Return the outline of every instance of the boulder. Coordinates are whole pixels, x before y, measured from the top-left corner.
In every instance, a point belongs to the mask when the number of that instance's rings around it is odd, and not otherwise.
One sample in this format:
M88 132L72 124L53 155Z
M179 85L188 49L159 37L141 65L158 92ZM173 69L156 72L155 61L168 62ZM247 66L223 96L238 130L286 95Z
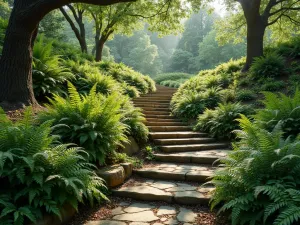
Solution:
M97 174L106 181L106 186L112 188L112 187L116 187L124 183L125 179L125 171L123 167L124 166L117 165L112 166L106 167L97 171Z
M131 177L133 169L133 165L130 163L121 163L120 165L122 166L125 172L125 179L129 179L127 178Z
M131 156L140 151L139 145L137 143L134 138L130 136L131 137L128 137L129 142L123 144L124 148L123 147L122 152L128 154L126 155Z

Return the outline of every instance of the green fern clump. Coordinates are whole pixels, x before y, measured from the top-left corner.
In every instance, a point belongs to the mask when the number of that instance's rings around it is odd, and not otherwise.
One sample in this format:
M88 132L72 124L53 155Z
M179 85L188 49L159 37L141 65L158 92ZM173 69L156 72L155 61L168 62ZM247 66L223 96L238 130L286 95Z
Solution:
M154 81L159 84L164 81L176 81L181 79L185 79L186 80L190 78L195 75L184 73L162 73L164 74L159 74L155 76Z
M236 93L236 97L237 101L247 102L248 101L255 100L257 96L256 95L252 90L251 90L243 89L245 90L241 90Z
M265 108L258 111L255 117L261 127L271 131L276 126L279 121L282 123L282 128L285 137L291 136L294 137L298 136L300 133L300 91L297 89L294 94L295 95L290 97L281 93L277 94L268 92L264 92L265 98L264 102Z
M50 104L46 105L48 111L41 112L39 115L39 120L43 122L44 121L52 120L56 128L53 133L60 136L62 142L67 143L74 143L81 147L85 148L89 154L89 161L93 162L97 161L101 164L103 164L107 155L112 153L122 142L127 140L125 133L127 132L128 127L121 122L122 116L120 112L121 108L121 102L122 97L116 93L108 96L107 97L96 93L96 84L92 89L88 95L84 96L79 95L74 86L69 82L69 97L65 99L59 96L55 95L54 98L49 100Z
M230 211L233 225L245 224L262 225L260 224L273 225L286 225L299 224L300 220L300 191L299 193L300 183L300 140L292 142L290 138L284 139L280 121L273 130L269 131L262 129L243 115L239 121L242 130L236 131L237 136L240 140L234 147L234 149L226 158L221 160L222 166L215 174L211 182L216 186L211 202L211 207L214 208L221 203L224 203L219 212Z
M150 77L137 72L121 63L120 64L109 62L102 62L93 64L101 70L99 71L103 73L103 74L111 76L120 83L125 83L130 86L137 88L138 91L143 94L150 92L156 91L155 83Z
M34 92L36 97L42 100L46 97L50 97L54 94L60 95L65 94L63 86L67 80L74 78L73 72L71 73L70 69L63 65L65 61L58 55L53 55L53 51L52 42L45 42L42 35L35 44L33 50L33 66L32 70L33 86Z
M146 125L145 124L145 118L143 114L141 109L134 106L133 102L128 98L130 97L124 97L121 99L119 99L121 106L121 112L120 112L122 115L121 122L128 126L127 135L127 136L131 136L141 145L145 144L148 140L149 131Z
M0 116L1 121L0 126L0 180L1 184L0 191L0 224L11 225L18 225L36 223L45 213L54 214L61 218L61 209L66 205L70 205L77 210L78 203L87 200L92 204L95 198L99 201L105 197L99 189L104 188L103 182L93 171L94 167L85 160L82 156L87 154L83 149L72 147L69 145L57 145L55 137L50 135L51 131L51 122L48 121L37 126L36 125L30 109L26 109L24 119L14 123L7 119L1 109Z
M286 85L284 81L277 81L271 78L270 78L266 80L264 80L264 84L261 86L261 90L266 91L278 91L284 89Z
M252 111L249 106L242 105L239 103L224 103L226 104L221 104L213 110L206 109L203 114L198 117L198 122L194 129L199 130L204 132L208 132L211 137L232 139L234 136L233 131L239 128L237 120L241 114L247 115L251 115Z
M285 63L285 59L281 56L277 54L273 53L271 53L261 57L255 59L250 69L250 72L255 79L271 78L275 78L285 74L286 72Z
M206 109L204 108L212 108L216 107L221 100L221 98L220 93L218 88L213 88L203 92L194 92L188 91L179 97L175 95L172 100L171 105L172 112L175 116L180 117L182 117L188 119L194 119Z

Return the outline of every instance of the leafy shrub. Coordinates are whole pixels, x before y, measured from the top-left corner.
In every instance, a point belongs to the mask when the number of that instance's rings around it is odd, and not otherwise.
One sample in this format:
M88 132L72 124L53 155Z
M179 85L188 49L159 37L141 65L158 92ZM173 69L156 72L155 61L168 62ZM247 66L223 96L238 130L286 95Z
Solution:
M258 79L267 78L269 77L272 78L280 76L286 73L285 66L285 59L281 56L274 53L273 53L268 54L268 55L256 58L253 63L250 69L250 71L253 77Z
M101 193L100 188L104 187L102 181L93 171L94 167L85 160L82 156L88 154L80 148L71 148L67 145L54 145L56 137L50 136L51 128L51 122L46 122L38 126L34 125L34 121L30 110L26 110L24 119L14 123L7 119L3 111L0 108L0 115L1 119L0 128L0 180L1 184L0 191L0 202L1 224L9 225L16 224L27 224L34 223L46 213L54 214L61 218L61 210L64 205L68 204L77 209L78 203L88 199L92 204L95 197L98 201L105 196Z
M236 98L236 94L234 90L230 89L224 89L220 91L220 95L221 95L222 102L227 103L231 102L235 102Z
M293 97L289 97L281 93L277 94L268 92L264 92L265 98L264 102L265 108L258 111L255 117L260 125L262 127L270 131L276 126L280 120L282 128L285 137L290 136L296 137L300 132L300 91L297 89Z
M286 85L284 81L277 81L273 79L269 78L270 79L265 80L263 85L261 86L261 90L266 91L277 91L282 90L285 86Z
M205 92L199 92L201 93L193 92L187 92L179 98L176 96L173 97L171 104L172 111L175 116L182 117L188 119L193 119L197 118L198 115L203 112L205 108L214 108L221 100L219 89L215 88L216 89L209 89Z
M111 76L120 83L125 83L130 86L135 87L137 88L139 92L144 94L150 92L154 91L156 90L155 83L150 77L137 72L121 63L120 64L109 62L103 62L99 63L95 63L94 65L98 67L103 74Z
M227 103L225 104L221 104L213 110L206 109L203 114L198 117L198 122L194 129L209 133L211 137L222 138L227 138L229 139L234 138L233 131L239 128L238 123L236 119L240 118L240 114L249 115L251 111L249 107L242 105L239 103Z
M300 56L300 38L297 36L293 37L289 40L290 41L284 43L280 43L277 47L277 53L281 55L288 56L286 57L291 57L295 58Z
M116 93L107 97L100 94L96 94L96 87L95 85L87 96L80 96L73 85L69 82L69 98L66 99L56 95L50 100L50 105L46 105L48 110L40 113L39 118L40 121L44 121L53 120L53 122L56 127L53 132L54 134L59 135L63 143L70 142L75 143L81 147L85 148L89 154L89 161L97 161L101 164L103 164L107 155L112 153L122 142L127 140L125 134L127 128L121 121L122 116L120 112L121 105L118 99L122 99Z
M115 80L111 77L110 76L106 76L100 73L99 69L88 62L81 63L70 60L69 60L64 63L69 67L70 67L73 73L76 74L76 78L72 80L75 86L81 94L88 94L92 87L96 84L97 84L97 92L107 95L112 93L116 91L123 93L124 91L121 85Z
M129 129L127 131L127 136L131 136L141 145L145 144L148 140L149 131L147 127L144 123L145 121L145 117L144 117L141 109L136 107L134 107L133 102L127 97L123 96L121 100L120 98L119 101L121 105L121 113L122 115L121 122L128 126Z
M60 95L65 94L63 90L63 84L65 84L67 80L74 78L74 76L68 68L62 65L63 61L60 56L52 54L52 42L45 43L42 35L34 45L33 52L33 69L32 73L33 79L33 87L36 97L43 99L45 96L50 97L54 94Z
M220 161L224 164L221 169L214 174L212 182L216 188L213 195L211 203L212 208L221 203L225 203L219 211L231 211L232 225L243 224L247 224L286 225L299 224L300 217L299 190L300 178L299 180L300 168L300 143L298 140L293 143L290 139L282 140L282 132L280 129L280 122L273 131L269 131L262 129L255 124L250 122L245 116L239 120L242 130L237 132L237 134L241 141L234 146L234 150L224 159Z
M237 101L250 101L256 99L256 95L253 91L249 90L240 90L239 92L238 90L236 97Z
M218 87L220 83L220 82L219 78L215 76L210 76L212 77L208 77L205 81L205 86L208 88Z
M184 73L165 73L161 74L157 74L159 75L155 76L154 81L159 84L164 81L176 81L181 79L185 79L186 80L190 78L195 75Z
M178 88L181 84L181 82L169 80L164 80L166 81L163 81L159 84L161 85L174 88Z

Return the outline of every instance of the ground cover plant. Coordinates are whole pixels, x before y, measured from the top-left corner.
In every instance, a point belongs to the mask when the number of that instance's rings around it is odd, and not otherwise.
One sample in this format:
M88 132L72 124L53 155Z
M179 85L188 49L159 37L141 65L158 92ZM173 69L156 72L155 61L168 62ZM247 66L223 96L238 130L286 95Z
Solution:
M56 127L53 131L53 134L60 136L62 142L68 142L75 143L79 146L84 148L89 152L88 160L91 162L97 162L102 165L103 165L108 154L112 154L122 142L127 140L125 133L128 128L126 125L121 122L122 114L120 113L121 107L121 102L116 100L122 98L116 94L116 93L107 97L96 93L96 85L91 89L89 94L84 96L79 94L74 86L70 83L68 84L69 94L69 98L64 98L55 94L54 98L49 100L50 104L46 105L48 111L44 111L39 114L39 120L42 122L52 120Z
M195 127L196 130L203 129L208 132L213 136L217 137L222 133L216 134L211 128L209 124L203 124L212 118L213 112L219 111L221 108L216 108L220 102L223 106L229 103L244 104L248 105L254 109L264 107L264 105L261 101L264 97L263 91L276 92L282 92L286 94L294 94L300 82L298 78L300 73L298 66L298 59L294 52L298 50L299 38L294 38L288 42L280 44L274 48L270 48L266 49L267 53L265 56L256 59L253 64L248 73L241 73L245 60L246 59L232 60L227 63L222 64L211 70L200 71L198 75L191 78L182 84L172 99L172 113L176 116L182 117L194 121L199 115L205 112L203 116L200 115L201 120ZM204 97L203 93L207 92L212 89L214 90L219 89L220 98L214 98ZM220 126L227 127L228 121L220 119ZM282 102L284 97L276 98L273 96L273 101ZM236 123L232 121L232 132L236 127ZM278 108L291 107L278 104ZM277 120L273 122L269 117L270 123L274 124ZM214 103L212 104L205 104L206 101ZM274 108L273 115L275 117L276 112ZM232 115L232 119L237 117ZM206 95L211 97L215 95ZM298 124L295 121L295 126ZM228 137L232 137L230 134Z
M184 73L162 73L164 74L159 74L154 77L154 80L156 83L164 86L177 88L187 80L193 76L195 75Z
M68 144L58 144L57 137L51 135L51 120L37 126L30 109L27 109L23 119L15 123L10 121L0 108L0 146L1 150L0 155L0 175L1 173L0 201L1 219L0 224L10 225L18 225L34 223L46 213L53 214L61 218L61 210L67 203L77 210L78 203L88 201L92 204L95 199L99 201L106 196L100 191L105 187L101 179L93 172L94 166L88 163L83 156L89 154L82 149L77 147L73 147Z
M232 224L266 224L285 225L298 224L300 219L299 190L299 168L300 144L299 139L285 138L285 133L282 129L282 121L279 121L272 130L263 129L256 124L256 122L252 122L244 116L239 120L241 130L235 131L240 141L234 145L234 150L229 154L227 158L221 160L223 168L216 172L211 183L216 186L211 203L212 209L221 203L224 203L219 212L230 211Z

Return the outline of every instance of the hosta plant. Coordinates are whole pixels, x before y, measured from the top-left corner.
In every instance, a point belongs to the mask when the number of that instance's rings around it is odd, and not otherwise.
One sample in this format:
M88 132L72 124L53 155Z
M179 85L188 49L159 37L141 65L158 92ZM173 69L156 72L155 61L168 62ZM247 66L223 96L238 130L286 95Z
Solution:
M101 193L100 189L104 187L102 180L93 172L94 166L88 163L83 156L88 154L82 149L67 145L57 145L57 141L55 137L50 135L51 131L51 122L48 121L37 126L31 114L30 108L25 113L24 119L14 123L7 119L2 110L0 113L0 180L1 184L0 189L0 225L18 225L35 223L39 219L46 213L53 214L61 218L61 209L66 205L70 205L77 210L78 203L88 200L92 203L94 199L99 200L106 197Z
M97 161L101 164L103 164L107 155L112 153L122 142L127 140L125 134L128 128L128 127L121 122L122 116L120 112L121 106L120 101L121 97L117 94L106 96L96 93L96 85L94 85L89 94L85 96L79 94L74 86L68 82L69 97L65 99L55 94L54 98L49 100L50 104L46 105L48 111L41 112L38 119L43 122L44 121L52 120L55 127L53 134L60 136L62 142L67 143L74 143L81 147L85 148L89 155L89 161L93 162Z
M299 139L293 141L289 138L285 139L281 130L281 125L280 121L271 132L261 128L243 116L239 121L242 130L236 132L240 140L234 147L234 149L225 159L221 160L223 166L214 175L212 181L216 188L211 201L212 209L218 205L222 206L220 212L226 211L230 212L233 225L247 224L260 225L291 225L300 223L300 143Z

